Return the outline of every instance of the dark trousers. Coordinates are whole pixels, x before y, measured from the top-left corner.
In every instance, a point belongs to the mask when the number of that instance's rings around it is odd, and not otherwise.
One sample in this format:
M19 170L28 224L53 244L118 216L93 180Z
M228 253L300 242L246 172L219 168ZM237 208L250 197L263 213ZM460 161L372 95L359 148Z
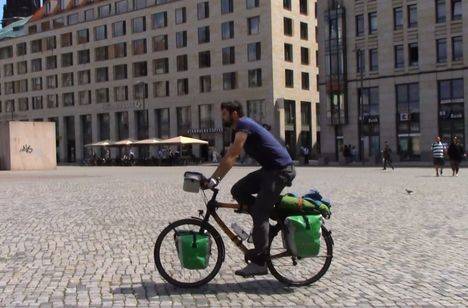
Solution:
M269 245L269 219L273 208L285 186L290 186L295 176L294 166L289 166L284 169L278 170L270 170L260 169L249 174L240 180L232 187L231 192L234 198L239 204L248 206L249 212L253 220L253 241L255 248L254 257L253 261L264 266L266 253ZM257 194L257 197L252 195Z
M393 169L394 168L392 162L391 158L384 158L383 161L383 169L386 170L387 166L387 165Z

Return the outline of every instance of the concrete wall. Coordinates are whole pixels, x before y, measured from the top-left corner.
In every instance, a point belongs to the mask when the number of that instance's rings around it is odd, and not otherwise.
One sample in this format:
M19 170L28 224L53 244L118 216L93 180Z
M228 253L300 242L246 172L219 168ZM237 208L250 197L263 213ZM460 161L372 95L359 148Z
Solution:
M10 122L6 123L2 123L0 127L0 169L7 170L44 170L55 169L57 164L56 159L56 153L55 124L51 122Z

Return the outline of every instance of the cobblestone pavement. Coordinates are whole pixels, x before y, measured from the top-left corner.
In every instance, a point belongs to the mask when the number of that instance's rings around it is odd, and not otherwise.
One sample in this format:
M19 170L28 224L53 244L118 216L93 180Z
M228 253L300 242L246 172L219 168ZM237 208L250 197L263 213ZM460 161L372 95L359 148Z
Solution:
M459 178L446 177L434 178L432 169L410 168L384 172L376 168L299 168L294 190L302 193L312 186L334 201L334 214L328 225L333 231L335 242L334 258L329 272L317 283L305 288L286 288L270 276L247 280L234 276L233 272L242 265L242 256L232 243L227 241L227 257L219 275L207 286L193 290L177 289L165 283L155 269L152 253L157 235L168 222L194 215L203 208L200 197L182 191L182 175L187 168L95 168L63 167L51 172L0 172L0 306L40 305L123 306L230 306L355 305L447 305L468 306L468 170L463 169ZM230 202L229 187L253 168L235 168L223 182L220 199ZM249 217L224 211L222 215L229 223L235 220L247 225ZM194 167L207 175L214 167ZM405 189L413 190L414 194L407 194Z

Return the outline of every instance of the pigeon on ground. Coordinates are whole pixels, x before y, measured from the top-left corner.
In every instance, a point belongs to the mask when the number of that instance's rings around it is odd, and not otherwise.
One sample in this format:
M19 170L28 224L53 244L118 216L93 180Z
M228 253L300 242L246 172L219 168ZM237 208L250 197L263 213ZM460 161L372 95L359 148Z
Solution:
M407 194L411 195L414 191L407 189L404 190L408 193Z

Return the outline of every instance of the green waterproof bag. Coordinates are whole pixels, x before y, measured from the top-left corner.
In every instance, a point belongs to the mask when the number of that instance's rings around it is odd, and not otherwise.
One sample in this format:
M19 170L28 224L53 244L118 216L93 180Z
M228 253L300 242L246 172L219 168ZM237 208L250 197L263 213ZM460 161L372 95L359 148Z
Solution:
M179 231L175 236L175 240L178 256L182 266L187 269L193 270L197 270L204 269L208 267L211 250L211 238L207 235L198 233L200 232L190 231Z
M287 194L280 197L280 201L278 203L275 207L276 211L280 214L284 216L299 215L303 214L308 215L317 215L319 214L326 218L329 218L331 214L330 205L327 204L321 201L309 200L304 199L291 194Z
M321 233L322 215L304 215L302 216L290 216L285 219L285 230L283 233L283 237L285 248L287 249L295 256L303 258L317 256L320 251L320 241Z

